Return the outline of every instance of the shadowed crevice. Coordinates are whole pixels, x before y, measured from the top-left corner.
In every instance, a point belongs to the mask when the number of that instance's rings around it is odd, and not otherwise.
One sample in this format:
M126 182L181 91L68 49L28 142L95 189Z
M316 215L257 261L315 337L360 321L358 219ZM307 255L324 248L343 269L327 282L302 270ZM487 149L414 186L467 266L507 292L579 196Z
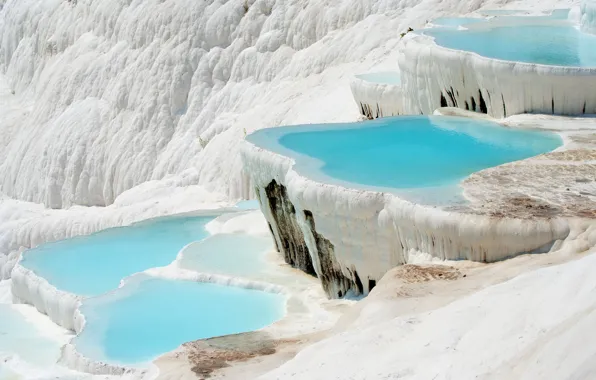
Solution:
M448 106L447 101L443 93L441 91L440 103L441 107L446 107Z

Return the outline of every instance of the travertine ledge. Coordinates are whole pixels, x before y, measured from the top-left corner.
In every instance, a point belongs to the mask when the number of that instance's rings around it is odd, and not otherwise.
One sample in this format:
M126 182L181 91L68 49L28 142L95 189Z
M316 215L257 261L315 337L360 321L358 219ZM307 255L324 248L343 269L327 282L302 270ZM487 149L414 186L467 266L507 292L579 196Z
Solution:
M596 85L596 68L553 66L500 60L484 57L472 52L448 49L437 45L431 37L422 35L405 36L398 60L401 75L404 97L403 110L409 114L430 114L439 107L453 107L487 114L493 117L502 118L517 114L534 113L566 115L596 114L596 92L592 90Z
M250 177L279 250L287 262L306 272L318 276L329 297L341 297L347 293L367 294L389 269L424 257L445 260L463 259L484 262L494 262L525 253L542 253L560 249L582 251L596 244L596 234L591 233L596 213L596 179L593 162L575 160L596 157L596 134L578 130L565 134L566 144L555 152L481 171L472 175L462 183L464 194L469 200L468 204L442 208L411 203L389 193L359 190L316 182L296 172L293 160L244 141L242 152L245 168Z
M375 83L356 76L352 80L350 85L353 96L357 104L361 114L369 119L373 119L383 117L395 116L404 114L403 105L403 99L402 89L400 84L382 83Z

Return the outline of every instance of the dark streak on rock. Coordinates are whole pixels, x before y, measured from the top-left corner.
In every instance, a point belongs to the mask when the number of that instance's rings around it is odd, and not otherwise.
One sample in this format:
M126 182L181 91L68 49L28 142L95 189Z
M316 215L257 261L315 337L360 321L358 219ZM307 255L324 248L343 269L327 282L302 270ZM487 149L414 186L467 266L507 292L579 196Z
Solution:
M355 283L359 293L362 294L363 294L363 285L360 279L356 270L353 271L353 272Z
M505 118L507 115L507 114L504 98L503 94L501 94L502 99L502 103L504 115Z
M320 267L320 271L319 278L325 291L331 298L333 289L338 289L338 297L340 297L353 287L354 282L345 276L342 272L339 265L335 259L334 246L331 242L316 231L316 227L313 215L309 210L305 210L304 213L305 218L316 241L317 251Z
M471 106L473 111L476 111L476 102L474 98L475 97L471 97Z
M368 279L368 290L369 292L373 290L372 289L376 286L376 280L372 279Z
M443 93L441 91L441 95L440 102L441 107L446 107L448 106L447 103L446 99Z
M373 108L369 105L361 102L359 103L360 107L360 111L362 115L371 120L378 118L383 117L381 108L379 103L376 103L376 111L373 111Z
M553 115L555 113L554 106L554 98L552 98L551 101L551 109Z
M458 107L457 102L455 97L453 88L451 86L450 90L446 90L446 91L450 98L453 107Z
M467 101L468 100L464 101L465 110L469 110L469 106Z
M479 102L480 112L486 114L488 113L486 104L482 94L482 92L479 88Z
M316 276L311 257L302 232L298 224L293 204L289 201L286 188L273 179L265 189L271 212L277 226L277 235L282 246L276 248L283 253L285 262L311 275ZM270 224L270 229L274 236L276 235L272 225Z
M583 114L587 113L586 112L586 101L585 101L583 106L582 113Z
M264 188L270 210L275 223L269 223L269 229L276 239L276 248L283 254L285 262L309 274L319 278L326 293L331 297L343 297L350 289L361 294L365 294L364 286L356 270L350 271L351 277L345 276L335 258L334 245L327 239L316 231L315 221L312 212L304 209L304 218L315 240L318 261L320 266L320 274L315 272L310 252L307 246L304 234L298 223L295 206L289 200L286 187L273 180ZM376 280L368 279L369 290L376 285Z

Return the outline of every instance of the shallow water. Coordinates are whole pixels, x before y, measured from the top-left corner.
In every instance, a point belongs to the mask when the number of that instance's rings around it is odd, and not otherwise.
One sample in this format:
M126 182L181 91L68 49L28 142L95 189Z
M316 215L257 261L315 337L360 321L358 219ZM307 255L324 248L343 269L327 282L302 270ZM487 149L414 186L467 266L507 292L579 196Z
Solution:
M395 190L452 186L474 172L508 162L523 159L553 150L562 144L560 137L552 133L506 128L491 122L456 117L422 116L385 118L359 123L306 126L294 126L259 130L246 139L260 146L296 159L296 170L315 180L360 188Z
M435 42L439 45L447 48L474 52L485 57L504 60L551 65L583 67L596 67L596 35L584 33L569 25L514 25L508 26L501 26L488 29L479 29L455 30L444 28L439 30L427 29L424 33L435 38ZM548 17L562 17L561 12Z
M98 295L117 288L123 278L150 268L168 265L175 259L179 251L188 243L205 238L208 234L204 225L212 220L214 216L179 216L149 220L130 226L105 230L91 235L78 237L44 245L28 251L24 255L21 264L43 277L60 290L86 296Z
M17 360L28 363L31 366L36 366L41 368L53 365L59 357L60 353L61 342L44 336L37 326L26 320L23 314L16 309L21 308L31 308L27 305L22 305L0 304L0 379L6 379L17 375L3 365L4 360L16 356Z
M248 210L259 209L260 205L258 200L245 200L239 202L235 204L235 208L236 207L243 210Z
M259 236L243 234L218 234L209 237L199 242L192 243L184 249L179 264L182 268L204 273L210 273L241 277L255 277L267 269L268 265L265 255L275 249L273 239L269 236Z
M124 287L110 294L85 300L80 308L86 318L86 324L83 331L74 341L77 350L87 357L112 363L133 365L146 362L174 349L184 342L205 338L255 330L263 327L281 318L285 311L285 297L281 295L247 289L186 281L174 281L148 277L140 275Z

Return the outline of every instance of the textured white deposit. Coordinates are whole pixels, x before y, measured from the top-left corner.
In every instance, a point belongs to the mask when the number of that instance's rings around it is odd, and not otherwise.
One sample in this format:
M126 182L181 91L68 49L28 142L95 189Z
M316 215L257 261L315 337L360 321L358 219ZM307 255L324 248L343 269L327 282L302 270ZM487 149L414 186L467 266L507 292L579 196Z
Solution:
M413 34L405 35L403 45L398 58L404 93L409 94L403 97L404 101L403 108L409 114L430 114L441 105L441 94L445 98L447 106L464 107L464 102L471 103L473 97L477 108L471 110L479 112L482 100L486 105L488 115L499 118L524 113L537 113L569 115L596 114L596 94L590 89L596 86L596 68L552 66L528 63L498 60L481 56L475 53L449 49L437 45L431 37ZM527 22L539 23L552 21L532 20ZM469 29L479 27L475 25L468 25ZM498 21L490 22L498 26Z
M308 210L313 214L317 232L333 244L337 270L354 282L356 271L364 287L364 294L368 293L368 279L378 281L390 269L398 265L415 262L421 258L445 260L468 260L486 262L493 262L505 259L519 253L555 251L562 248L574 252L573 240L587 238L590 242L589 247L596 245L596 238L593 234L593 224L566 217L541 218L495 217L479 212L458 212L409 202L389 193L352 189L337 185L320 183L298 173L294 168L293 159L263 149L245 141L243 147L243 160L253 182L259 188L263 212L274 231L278 230L275 219L271 213L266 193L263 189L273 180L287 187L287 197L296 209L296 219L305 239L316 273L322 274L317 245L303 211ZM332 288L328 295L345 294L346 288ZM282 246L281 237L275 234L278 246ZM579 251L587 249L582 245Z
M480 103L485 102L488 115L502 117L524 113L540 113L569 115L596 114L596 95L589 89L596 85L596 72L595 68L562 67L506 61L483 57L474 53L449 49L436 45L430 37L420 36L415 32L404 37L404 43L399 49L398 64L402 79L401 85L376 83L364 80L357 75L351 82L352 93L363 114L370 118L403 114L430 114L441 105L441 94L448 106L467 107L480 113ZM569 21L579 23L583 31L596 34L596 2L592 0L581 1L581 6L570 10ZM495 18L487 23L465 26L469 28L484 28L488 25L508 25L512 20ZM553 24L551 19L525 17L522 23Z
M580 10L581 20L580 18L581 26L581 30L589 33L596 34L596 1L592 0L582 0L581 3Z
M292 360L261 379L301 379L316 380L349 379L353 380L382 379L588 379L596 377L596 345L592 344L596 334L591 327L596 321L596 255L592 254L570 263L531 272L504 283L490 287L436 310L396 318L384 317L374 313L364 315L347 331L313 345L302 351Z
M360 113L350 91L350 79L357 73L396 68L401 48L399 32L420 28L433 18L449 15L464 15L482 9L516 8L538 10L579 6L578 1L565 0L527 1L489 0L310 0L162 0L0 0L0 279L8 279L21 251L39 244L167 214L227 205L230 200L248 196L254 191L241 165L240 144L246 133L260 128L286 124L356 121ZM450 224L447 220L394 205L395 201L359 193L332 212L327 190L316 191L305 182L295 187L306 191L303 200L315 201L321 215L315 216L324 233L334 228L332 217L356 216L350 243L351 260L377 276L381 267L402 263L403 254L370 260L362 255L358 245L369 245L371 236L388 234L397 227L387 224L405 213L429 227ZM357 340L335 341L333 350L323 344L325 355L334 355L356 345L369 350L358 358L371 358L371 371L388 374L394 367L393 361L376 361L378 354L393 350L375 349L377 334L361 335ZM39 286L28 289L39 298L40 308L59 319L71 310ZM24 378L67 378L86 377L54 367L32 374L19 362L17 372ZM443 362L442 351L428 352L418 368L424 375ZM538 226L546 242L566 228L554 223ZM584 291L580 282L571 282L559 292L569 291L568 303ZM463 307L435 318L445 324L448 317L459 323ZM585 2L582 17L584 28L592 23L592 8ZM431 331L435 319L421 318L416 328ZM529 289L541 290L542 283L531 276L525 278ZM359 361L353 360L342 368L333 366L340 378ZM332 378L324 367L311 366L309 371L321 371L312 377ZM525 330L526 326L514 323L507 332L513 336ZM469 320L486 321L488 333L494 327L483 313ZM574 266L559 269L568 276L579 273ZM399 344L399 350L412 344L407 334ZM378 250L397 241L379 239ZM450 372L460 379L473 369L460 368L462 373ZM551 289L558 281L553 276L543 289ZM579 305L590 307L592 301L576 298ZM418 48L412 49L414 60L422 54ZM479 354L479 349L468 351L467 358ZM486 347L482 335L477 336L479 346ZM300 357L320 354L316 348ZM543 302L558 305L558 297ZM530 244L517 240L501 244ZM18 272L17 282L27 274ZM518 317L529 311L521 307ZM532 89L542 88L534 81ZM521 77L534 78L530 72Z
M354 99L358 105L361 113L369 118L373 118L393 116L403 114L403 97L401 85L397 84L383 83L376 83L365 79L357 75L352 80L350 84L351 89Z

